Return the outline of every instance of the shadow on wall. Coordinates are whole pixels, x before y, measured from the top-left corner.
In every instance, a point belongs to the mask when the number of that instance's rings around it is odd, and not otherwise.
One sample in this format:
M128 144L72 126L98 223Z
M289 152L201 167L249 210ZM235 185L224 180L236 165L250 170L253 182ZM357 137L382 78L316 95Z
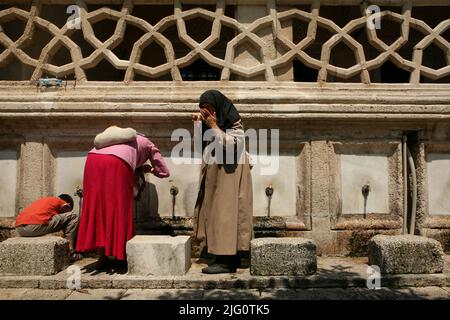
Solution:
M157 191L155 184L146 181L144 191L143 191L139 200L134 202L134 220L136 224L138 232L138 226L142 225L146 227L155 226L160 225L158 224L163 222L159 214L159 199Z
M367 248L369 240L373 237L379 234L388 235L395 235L399 233L394 230L389 231L373 230L355 230L357 231L352 231L349 240L348 245L349 251L348 256L353 257L367 257Z
M174 218L170 216L161 216L159 212L159 197L157 191L156 185L150 182L146 182L146 187L142 194L140 201L135 201L134 215L134 219L136 227L136 235L187 235L191 233L193 229L192 224L192 217L182 217L178 216Z

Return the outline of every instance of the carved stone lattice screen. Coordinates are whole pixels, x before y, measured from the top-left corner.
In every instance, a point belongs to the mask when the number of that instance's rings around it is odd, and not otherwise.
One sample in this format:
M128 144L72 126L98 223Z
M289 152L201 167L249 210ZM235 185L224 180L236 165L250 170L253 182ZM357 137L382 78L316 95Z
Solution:
M450 19L439 10L449 11L449 6L436 7L428 12L430 16L445 17L432 25L414 15L416 9L408 0L402 7L385 7L371 17L380 19L382 29L368 28L367 21L369 15L366 11L368 4L361 4L348 10L343 6L333 8L322 6L318 0L307 6L279 5L272 0L262 7L264 14L251 21L239 18L240 5L228 5L222 0L213 5L186 5L177 1L169 5L144 5L128 0L119 5L90 5L81 0L72 1L79 9L79 19L68 22L67 1L53 0L50 5L35 1L28 5L0 4L0 80L35 80L46 76L73 79L81 82L91 80L123 81L150 80L181 81L187 80L182 71L193 65L208 72L217 73L215 80L236 80L334 82L357 82L364 83L383 82L383 66L390 63L390 74L405 74L405 82L416 84L427 82L450 83ZM343 12L357 12L343 23L337 23ZM239 58L243 51L248 51L253 62ZM397 36L388 42L382 37L383 33ZM73 27L77 21L81 22L81 28ZM309 74L308 80L301 77L305 74Z

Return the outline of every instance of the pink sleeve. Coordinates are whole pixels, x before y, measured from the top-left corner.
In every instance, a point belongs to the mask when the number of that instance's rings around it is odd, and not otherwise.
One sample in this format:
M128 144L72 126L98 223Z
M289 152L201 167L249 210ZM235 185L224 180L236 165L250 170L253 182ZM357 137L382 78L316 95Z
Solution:
M165 178L170 176L170 173L166 163L160 151L156 145L151 142L150 143L151 147L150 148L150 155L149 159L154 169L154 175L160 178Z

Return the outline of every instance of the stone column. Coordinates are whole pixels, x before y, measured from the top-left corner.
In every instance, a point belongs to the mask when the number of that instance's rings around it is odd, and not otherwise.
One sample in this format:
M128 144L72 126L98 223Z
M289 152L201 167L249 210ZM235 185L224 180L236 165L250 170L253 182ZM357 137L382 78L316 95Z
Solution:
M329 147L326 141L311 141L311 148L312 200L312 231L310 235L317 243L318 254L325 253L329 253L333 252L333 235L331 232L330 207L329 188L329 176L330 172L329 163Z
M27 136L25 142L21 147L20 165L21 169L21 179L19 189L19 212L31 203L43 196L43 148L42 137L36 136Z

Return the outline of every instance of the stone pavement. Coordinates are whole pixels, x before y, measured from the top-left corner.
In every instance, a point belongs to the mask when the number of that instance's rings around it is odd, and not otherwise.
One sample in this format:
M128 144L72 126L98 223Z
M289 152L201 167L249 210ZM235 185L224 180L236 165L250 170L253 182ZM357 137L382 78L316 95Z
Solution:
M73 299L195 299L345 299L450 299L450 256L447 254L444 272L439 274L421 274L381 275L381 290L367 290L367 258L322 257L318 257L318 269L316 274L308 276L251 276L248 269L238 269L237 274L206 275L201 273L201 268L207 265L204 261L193 259L191 268L187 274L182 276L135 276L110 271L98 272L93 270L95 259L86 258L73 264L81 268L80 290L67 290L67 279L73 275L66 270L52 276L0 276L0 299L50 299L54 300Z
M390 289L384 288L377 290L371 290L363 288L330 288L288 289L279 288L262 290L254 289L229 289L225 290L217 289L210 290L196 289L91 289L79 290L59 289L55 290L45 289L22 289L14 288L0 289L0 300L176 300L298 300L425 300L450 300L450 287L423 287L419 288Z

